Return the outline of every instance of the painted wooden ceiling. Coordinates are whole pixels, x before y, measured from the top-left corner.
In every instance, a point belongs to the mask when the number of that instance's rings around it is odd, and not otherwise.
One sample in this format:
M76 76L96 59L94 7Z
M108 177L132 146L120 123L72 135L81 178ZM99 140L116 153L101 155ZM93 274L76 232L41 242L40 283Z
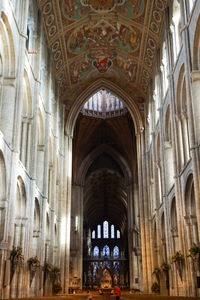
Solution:
M55 0L38 0L39 6L42 11L44 24L48 43L54 63L56 76L63 98L70 99L74 99L85 88L99 78L105 78L118 85L126 91L140 97L145 98L148 91L148 84L152 74L156 51L161 37L164 10L167 0Z

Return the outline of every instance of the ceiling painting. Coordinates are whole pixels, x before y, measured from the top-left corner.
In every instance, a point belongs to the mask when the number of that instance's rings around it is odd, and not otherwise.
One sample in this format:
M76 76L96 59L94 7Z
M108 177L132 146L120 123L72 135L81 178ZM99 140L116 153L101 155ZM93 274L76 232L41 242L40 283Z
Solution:
M168 0L60 0L56 1L50 0L38 0L39 5L43 13L43 18L49 46L52 52L55 65L56 76L61 90L61 94L76 97L80 90L77 86L86 87L92 82L100 77L104 77L118 84L120 87L133 92L140 98L145 98L148 89L148 85L152 75L156 51L161 38L164 10Z

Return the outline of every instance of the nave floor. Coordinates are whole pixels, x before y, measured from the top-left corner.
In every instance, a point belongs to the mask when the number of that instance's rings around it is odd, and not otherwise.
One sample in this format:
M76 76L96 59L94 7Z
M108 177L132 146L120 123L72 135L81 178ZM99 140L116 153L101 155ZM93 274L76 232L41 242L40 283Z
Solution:
M120 299L121 300L200 300L200 297L186 297L180 296L182 297L174 296L161 296L152 294L146 295L148 294L136 294L138 293L133 294L123 293L122 291L122 295ZM86 294L77 294L73 295L69 294L71 295L64 295L44 297L39 297L29 298L17 299L20 300L88 300L88 295ZM92 300L115 300L115 296L107 295L98 295L96 292L92 293Z

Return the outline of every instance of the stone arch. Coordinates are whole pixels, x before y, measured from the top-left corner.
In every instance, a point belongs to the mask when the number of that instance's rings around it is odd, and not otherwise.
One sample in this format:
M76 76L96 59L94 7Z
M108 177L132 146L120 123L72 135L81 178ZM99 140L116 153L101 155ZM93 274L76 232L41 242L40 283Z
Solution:
M198 229L196 211L196 205L194 189L194 182L193 175L191 172L188 176L185 187L184 196L185 202L184 200L185 205L184 210L184 214L185 222L187 227L188 237L188 241L190 245L188 245L189 249L191 247L193 243L198 244L199 244L199 240Z
M174 183L174 177L173 158L172 140L171 131L171 119L170 104L169 104L166 111L165 118L164 123L165 121L164 132L164 159L165 157L164 162L165 166L164 169L166 180L166 187L167 191L169 191Z
M196 24L196 28L194 36L193 49L193 70L200 70L200 13L198 19L198 20Z
M44 165L44 153L45 149L44 142L44 125L42 113L40 109L38 111L38 134L37 153L37 184L41 192L42 190L43 192L43 183Z
M48 202L52 201L51 200L52 190L53 170L53 152L52 139L50 136L49 141L49 158L48 175Z
M143 121L137 105L132 97L118 86L106 79L98 79L80 94L74 102L69 112L66 122L65 129L65 133L70 136L73 136L74 128L76 121L77 118L81 108L87 99L89 99L94 93L103 88L111 92L122 100L123 100L127 107L132 117L133 122L135 127L135 131L136 135L144 128Z
M30 154L30 150L31 128L32 118L32 96L29 78L26 70L24 70L23 92L22 112L21 127L21 133L20 154L20 159L26 168L28 169L29 165Z
M40 206L39 202L37 198L35 198L34 209L34 218L33 235L32 246L34 254L35 255L37 255L40 233L40 225L41 221L40 210Z
M16 62L15 53L15 49L12 31L11 28L7 15L3 12L1 13L0 26L0 36L2 40L3 50L3 62L4 70L3 68L4 74L4 76L8 77L10 76L14 76L15 72L15 66Z
M34 213L34 226L35 230L39 231L40 229L40 220L41 222L40 217L40 207L39 202L37 198L35 198L35 202Z
M157 225L155 220L154 219L153 226L153 265L154 269L156 267L158 267L158 248L157 233Z
M173 36L174 54L174 59L175 61L177 57L179 52L182 40L181 39L181 17L180 4L178 0L173 0L172 9L172 23L173 27L172 32Z
M20 175L19 177L18 175L17 182L17 189L15 207L15 219L14 238L14 245L17 246L21 245L21 246L24 250L25 230L25 223L27 212L26 213L27 208L27 204L26 193L25 185L23 180Z
M38 145L44 145L44 126L43 115L41 110L39 107L38 114Z
M127 178L127 179L129 183L132 177L131 171L129 166L125 160L116 150L109 146L105 144L102 145L97 148L96 148L88 155L86 157L83 161L79 169L79 171L77 179L77 183L79 184L83 184L83 182L85 179L86 174L89 167L92 161L94 161L100 154L104 152L107 153L113 157L119 164L121 168L124 173L124 177Z
M162 195L161 178L161 136L159 131L157 138L156 145L156 178L157 182L156 187L156 205L159 206L162 201Z
M32 93L30 83L29 77L27 72L25 68L24 73L24 79L23 96L23 107L22 111L24 117L25 116L31 117L32 115Z
M24 183L21 177L19 176L18 175L17 184L17 190L18 192L16 202L16 217L22 218L26 217L26 191Z
M166 240L165 222L165 213L163 212L161 216L161 238L162 254L161 252L163 262L167 262L167 255Z
M5 224L6 210L6 191L7 187L6 180L6 167L3 153L0 150L0 241L2 241L4 237Z
M179 148L180 158L179 163L181 169L185 164L186 164L189 159L190 154L189 153L189 146L188 127L187 108L186 89L185 74L184 65L182 65L180 69L178 81L177 86L177 90L176 94L177 98L177 114L178 138Z
M50 238L50 222L49 215L50 214L46 213L46 240L48 240L49 242Z
M0 77L4 76L3 75L3 62L1 52L0 54Z
M165 116L165 122L164 133L165 141L166 141L170 142L171 140L171 122L170 105L168 105L167 110Z
M177 214L176 203L176 199L175 196L172 200L170 210L170 222L171 232L172 240L173 250L174 252L178 250L177 248L178 244L178 227Z

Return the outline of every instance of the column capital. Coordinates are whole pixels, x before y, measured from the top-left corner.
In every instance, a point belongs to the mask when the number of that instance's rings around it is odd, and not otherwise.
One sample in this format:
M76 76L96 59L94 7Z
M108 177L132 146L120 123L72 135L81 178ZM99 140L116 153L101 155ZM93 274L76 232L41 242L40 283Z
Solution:
M65 133L65 137L70 138L68 139L73 139L73 136L67 133Z
M200 71L198 70L193 70L191 73L191 78L192 82L199 81L200 81Z

